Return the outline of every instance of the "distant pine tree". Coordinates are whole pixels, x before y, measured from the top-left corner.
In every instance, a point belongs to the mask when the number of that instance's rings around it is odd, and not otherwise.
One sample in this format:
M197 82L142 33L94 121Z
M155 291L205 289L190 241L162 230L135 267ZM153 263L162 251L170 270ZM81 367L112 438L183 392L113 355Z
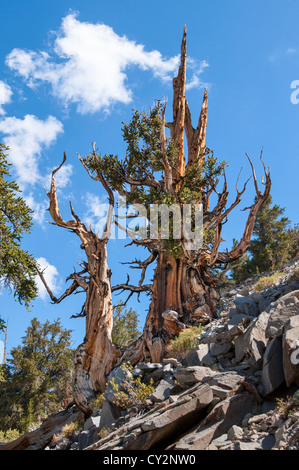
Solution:
M32 211L20 195L20 190L17 184L10 179L9 164L7 161L7 154L8 148L0 142L0 277L2 286L10 288L14 293L17 300L22 303L28 308L30 304L37 294L37 289L35 281L36 271L33 258L28 252L21 248L21 240L23 235L30 232L32 225ZM4 321L0 319L0 331Z
M38 424L50 414L64 407L66 394L71 394L73 364L72 359L74 352L70 347L71 343L71 331L63 329L59 320L52 323L48 321L42 325L35 317L27 329L21 345L12 349L7 363L3 368L4 381L0 383L0 430L4 432L10 429L14 429L23 432L27 431L32 424Z
M276 204L272 205L272 198L270 195L261 208L256 218L253 231L253 236L246 254L244 254L242 260L238 262L236 266L231 265L232 271L232 278L237 284L243 281L247 278L255 274L274 270L291 260L299 251L299 233L298 226L291 228L289 219L284 216L285 209Z
M128 310L124 309L124 306L118 304L114 309L113 323L112 338L113 342L120 348L125 348L135 341L142 333L138 330L138 313L131 308Z

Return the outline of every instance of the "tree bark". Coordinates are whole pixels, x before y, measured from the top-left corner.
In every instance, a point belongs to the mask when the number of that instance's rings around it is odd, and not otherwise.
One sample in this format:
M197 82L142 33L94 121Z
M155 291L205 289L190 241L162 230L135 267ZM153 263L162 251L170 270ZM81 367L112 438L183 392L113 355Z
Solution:
M107 378L110 372L114 367L121 352L114 345L112 341L111 334L113 323L113 311L110 281L110 271L107 264L107 253L106 244L102 245L98 242L92 246L90 256L94 256L94 263L97 268L98 272L94 274L86 292L86 299L84 308L86 317L86 329L84 341L76 350L75 357L74 396L76 402L82 411L87 415L90 413L90 403L95 394L105 391Z
M212 279L207 268L202 267L202 269L195 268L185 257L177 259L166 253L161 253L158 257L153 283L152 297L149 312L145 324L143 333L145 345L145 349L152 362L160 362L165 355L169 341L179 334L183 329L189 326L196 326L208 323L213 317L217 301L219 297L214 287Z

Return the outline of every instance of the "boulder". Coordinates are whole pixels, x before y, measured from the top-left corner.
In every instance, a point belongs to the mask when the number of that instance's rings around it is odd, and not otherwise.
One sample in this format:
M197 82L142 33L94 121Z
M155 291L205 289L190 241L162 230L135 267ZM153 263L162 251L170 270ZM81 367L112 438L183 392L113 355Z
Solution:
M235 298L234 302L236 310L236 313L244 314L252 317L256 317L259 313L259 308L257 303L250 297L245 297L241 296Z
M91 429L99 428L100 424L101 416L91 416L85 421L84 426L84 431L87 431Z
M201 366L188 366L190 367L176 369L174 372L174 376L178 383L183 387L189 387L193 385L202 381L204 377L213 375L215 373L210 368Z
M227 398L216 405L196 430L186 435L176 443L174 449L186 451L190 450L205 450L213 440L226 433L234 425L239 425L246 414L254 409L256 402L254 396L248 392L244 392Z
M288 320L288 321L285 325L283 339L282 343L283 355L283 364L284 374L287 386L289 386L295 382L299 384L299 315L296 315Z
M181 434L192 425L194 426L203 412L213 400L213 394L211 388L207 385L201 385L194 392L184 396L175 403L170 405L160 412L143 420L140 434L136 433L136 438L122 448L125 450L148 450L157 446L161 446L165 442L170 441Z
M170 374L160 381L157 387L154 391L150 396L149 399L154 403L158 403L164 401L168 398L169 398L171 390L172 389L174 385L174 381L173 376Z
M227 439L231 440L232 441L241 440L243 436L243 430L241 427L234 425L228 430L227 435Z
M133 378L133 374L127 369L121 366L114 369L113 369L111 373L109 374L108 379L107 389L104 396L110 403L114 403L115 401L114 390L113 385L117 386L118 391L125 391L123 387L124 383L128 380L134 379Z
M240 362L247 353L253 358L259 367L262 367L263 357L268 341L265 335L265 330L268 323L269 315L268 313L261 313L257 318L252 320L250 324L247 328L244 333L236 337L235 342L234 340L236 362Z
M103 404L103 406L101 412L101 419L99 425L99 429L106 428L110 428L111 425L121 416L122 412L122 411L119 407L112 403L106 400Z
M260 389L262 396L267 396L279 387L285 380L283 365L282 350L282 338L277 336L271 340L268 344L264 355Z
M282 335L284 326L288 321L292 317L299 314L299 290L295 290L281 297L276 301L271 303L265 310L269 315L268 323L266 327L265 334L266 338L271 338Z
M202 343L197 346L197 347L190 349L184 358L184 364L188 366L210 366L213 364L214 360L209 350L209 344L207 343Z

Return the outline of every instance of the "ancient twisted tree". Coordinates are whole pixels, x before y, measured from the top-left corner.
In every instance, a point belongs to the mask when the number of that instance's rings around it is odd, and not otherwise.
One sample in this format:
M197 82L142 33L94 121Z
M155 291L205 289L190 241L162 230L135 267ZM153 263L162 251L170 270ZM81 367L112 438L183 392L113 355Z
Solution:
M104 390L108 374L114 366L124 360L129 360L133 365L140 361L160 361L166 351L169 340L189 325L205 324L213 318L218 298L211 272L213 268L227 265L241 257L248 248L256 216L269 194L271 185L270 174L260 157L264 169L263 192L259 189L253 165L249 158L256 196L249 211L243 234L239 242L231 250L220 251L222 227L232 210L239 204L248 180L240 190L237 186L234 200L228 204L228 191L223 162L218 162L213 153L206 145L208 98L206 90L196 129L192 125L191 115L185 93L186 83L186 31L185 27L181 48L181 61L177 76L173 81L173 97L172 122L165 121L166 103L156 102L149 113L134 111L131 123L123 125L123 136L127 146L126 154L122 159L113 155L100 156L93 145L91 154L79 159L92 179L100 183L106 191L109 199L109 208L105 228L101 237L84 225L71 206L72 220L63 220L60 214L55 185L55 174L61 166L52 172L51 188L48 194L50 202L50 213L54 223L77 234L87 258L81 263L82 270L68 276L72 283L60 298L55 298L47 286L52 301L57 303L80 288L86 292L86 298L81 314L86 317L86 332L84 340L77 350L75 359L76 369L74 391L76 402L87 415L90 411L89 404L94 394ZM120 290L128 291L130 295L147 291L151 293L151 303L142 334L127 350L121 351L112 343L111 334L113 318L112 293ZM136 247L145 247L148 251L147 260L133 260L132 267L141 269L141 276L138 285L131 285L129 278L123 284L111 286L107 255L107 245L111 232L112 222L127 233ZM176 209L169 212L169 233L166 238L158 225L151 231L154 224L151 217L153 205ZM183 224L185 207L191 208L188 213L191 229L196 227L196 208L201 208L203 241L199 246L194 244L189 232ZM123 198L128 209L126 220L113 216L115 191ZM136 232L125 224L128 219L140 216L140 206L148 224L143 231ZM155 262L153 283L145 284L146 269ZM223 182L222 190L217 189L221 178Z

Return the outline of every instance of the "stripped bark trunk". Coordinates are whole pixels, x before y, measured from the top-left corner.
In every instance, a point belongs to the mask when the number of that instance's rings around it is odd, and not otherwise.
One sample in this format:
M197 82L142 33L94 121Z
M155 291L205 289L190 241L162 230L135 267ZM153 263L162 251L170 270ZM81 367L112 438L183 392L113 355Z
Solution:
M108 194L110 203L105 227L101 238L90 229L87 229L85 225L75 213L71 204L70 205L73 220L65 220L61 217L56 190L55 175L67 159L64 153L63 163L52 172L51 187L47 194L50 201L49 209L54 225L70 230L78 235L81 242L81 247L85 252L87 260L81 263L82 271L71 274L68 279L73 281L71 285L60 298L56 298L51 291L41 271L36 267L39 274L46 287L51 298L54 303L60 303L64 298L80 289L86 292L86 299L80 315L86 317L86 329L83 343L77 349L75 355L74 394L75 402L87 417L91 412L90 403L96 394L105 391L107 378L110 372L115 365L120 353L113 343L111 336L113 321L113 314L112 297L110 280L111 272L108 267L107 258L107 243L110 237L113 206L114 202L113 194L99 172L96 177L90 175L93 179L102 183Z
M102 245L98 239L92 247L91 254L94 258L94 264L98 266L98 272L94 274L86 292L85 312L86 318L86 331L84 341L76 350L75 357L74 396L76 402L80 408L87 416L90 412L90 403L96 394L105 391L107 378L110 372L114 367L120 353L114 345L112 341L111 335L113 323L113 311L110 280L110 271L107 264L107 253L106 244Z

